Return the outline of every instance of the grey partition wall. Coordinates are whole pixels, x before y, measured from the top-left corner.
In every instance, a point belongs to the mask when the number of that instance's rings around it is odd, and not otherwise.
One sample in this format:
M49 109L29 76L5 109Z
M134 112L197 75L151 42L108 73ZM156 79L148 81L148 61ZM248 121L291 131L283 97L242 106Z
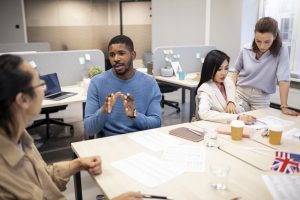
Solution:
M49 43L43 42L45 43L0 43L0 53L13 52L47 52L51 50L50 47Z
M202 61L205 57L208 52L216 48L215 46L210 46L200 45L198 46L169 46L159 47L154 50L153 55L153 74L156 75L160 75L160 69L166 65L166 61L165 60L163 51L166 50L172 50L174 55L180 55L179 61L183 71L187 73L198 72L200 72L202 67Z
M57 73L61 86L73 85L77 83L83 79L87 74L89 68L96 65L102 67L103 71L105 68L105 61L103 52L99 50L76 50L74 51L62 51L42 52L26 54L20 54L21 58L22 57L33 65L35 65L41 76L42 75L53 73Z

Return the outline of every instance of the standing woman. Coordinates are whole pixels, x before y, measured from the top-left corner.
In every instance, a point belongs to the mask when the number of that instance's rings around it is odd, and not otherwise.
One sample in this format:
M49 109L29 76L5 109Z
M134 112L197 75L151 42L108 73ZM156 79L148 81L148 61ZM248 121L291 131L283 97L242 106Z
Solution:
M278 81L279 87L281 105L280 107L283 114L296 116L300 114L288 108L287 101L288 97L290 73L289 64L289 56L287 47L283 46L280 36L277 21L274 19L269 17L265 17L258 20L255 26L255 36L252 44L245 45L242 49L235 65L235 72L232 79L237 85L237 91L239 98L243 101L242 105L246 111L269 107L270 103L270 94L276 93L276 85Z
M219 122L224 123L228 123L236 119L243 120L247 124L252 124L255 122L255 118L248 115L244 115L236 114L244 111L242 107L238 105L236 97L235 86L231 79L227 77L230 59L228 55L221 51L217 50L212 50L206 55L202 68L200 81L197 87L196 102L196 118L204 120Z
M60 162L47 166L35 146L32 139L25 129L29 121L35 116L40 113L42 101L44 96L45 84L39 77L38 72L27 62L22 60L20 57L12 55L2 55L0 58L0 173L0 199L66 199L61 192L66 189L66 185L69 180L70 176L81 170L87 170L93 175L101 174L101 161L99 156L95 156L75 159L70 161ZM129 199L142 199L140 193L126 193L117 197L118 200Z

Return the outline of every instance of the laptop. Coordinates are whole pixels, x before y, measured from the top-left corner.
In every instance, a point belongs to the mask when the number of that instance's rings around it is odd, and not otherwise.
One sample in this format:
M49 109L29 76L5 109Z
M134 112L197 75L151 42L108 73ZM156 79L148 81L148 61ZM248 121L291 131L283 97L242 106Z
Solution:
M40 76L40 78L44 80L47 86L47 89L45 93L45 99L55 100L56 101L64 99L77 94L78 93L71 92L67 92L61 91L61 87L58 78L57 73L51 73L53 74L49 74Z

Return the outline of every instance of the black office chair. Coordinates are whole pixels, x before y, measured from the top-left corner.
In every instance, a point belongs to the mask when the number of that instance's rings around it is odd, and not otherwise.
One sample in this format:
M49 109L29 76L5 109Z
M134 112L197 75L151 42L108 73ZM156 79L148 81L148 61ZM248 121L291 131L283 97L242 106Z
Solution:
M164 108L164 105L167 105L176 109L176 112L179 113L180 111L179 103L174 101L168 100L165 99L164 94L164 93L168 93L173 92L179 89L178 88L178 87L162 83L158 83L160 89L162 94L162 98L160 103L162 108Z
M50 137L50 124L54 124L64 126L70 127L70 133L72 137L74 134L74 129L73 125L65 123L64 122L62 118L50 118L50 114L53 113L66 109L67 105L61 105L63 106L58 106L43 108L40 114L45 114L45 119L38 120L34 121L34 122L31 126L27 127L27 130L44 125L46 125L46 136L48 140Z

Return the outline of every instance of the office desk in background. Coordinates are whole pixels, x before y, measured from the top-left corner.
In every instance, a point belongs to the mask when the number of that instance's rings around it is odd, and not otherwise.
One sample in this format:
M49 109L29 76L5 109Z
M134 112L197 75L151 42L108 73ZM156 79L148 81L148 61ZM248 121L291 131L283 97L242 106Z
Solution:
M69 97L61 100L56 101L52 100L44 99L42 103L42 108L58 106L62 105L66 105L74 103L81 103L86 102L86 94L84 94L84 88L77 85L72 85L70 86L64 86L62 87L62 91L69 92L73 92L77 93L76 95L72 96Z
M194 80L191 78L189 77L194 77L198 74L194 73L191 73L186 75L186 79L184 80L179 80L178 77L174 76L170 77L156 76L153 77L157 80L156 81L166 84L178 87L178 88L182 88L182 103L184 103L185 95L185 91L183 90L187 89L190 90L190 104L189 117L189 121L191 121L191 120L196 108L195 99L196 89L199 82L199 80Z
M190 107L189 116L189 120L190 122L195 111L195 98L196 88L199 82L199 80L193 80L193 78L197 76L198 72L196 73L197 72L193 73L190 73L186 74L186 76L185 80L179 80L178 77L174 76L170 77L157 76L153 76L156 81L159 82L169 85L176 86L174 87L182 88L182 104L186 103L185 102L185 89L191 90L190 91ZM137 68L137 70L150 76L152 76L147 73L147 68Z

